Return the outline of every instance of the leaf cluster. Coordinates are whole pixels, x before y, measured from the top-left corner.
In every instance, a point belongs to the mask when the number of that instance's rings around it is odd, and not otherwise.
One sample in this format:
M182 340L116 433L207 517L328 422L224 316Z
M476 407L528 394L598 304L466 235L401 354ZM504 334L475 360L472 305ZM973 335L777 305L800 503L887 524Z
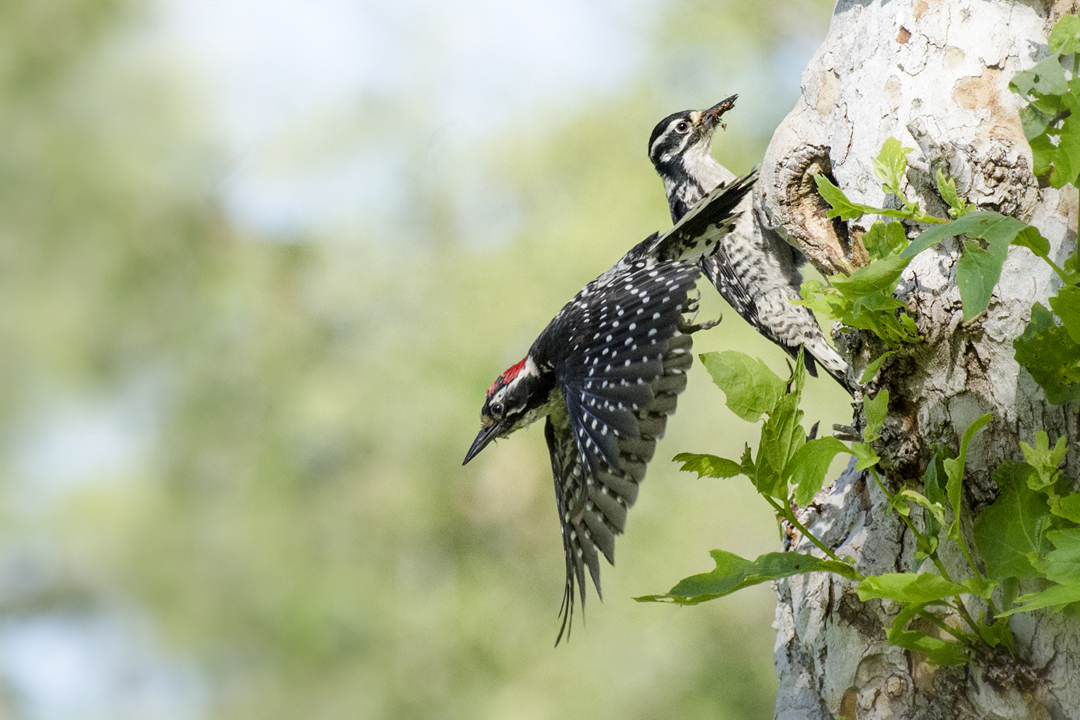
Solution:
M851 202L841 190L822 174L815 177L820 192L832 207L827 216L848 220L871 214L934 225L909 243L903 222L877 220L862 237L871 262L846 277L838 274L829 278L831 288L813 280L803 284L802 295L805 304L851 327L873 332L888 348L895 349L918 340L917 330L903 303L893 296L902 273L915 256L949 238L966 236L956 268L956 279L966 320L973 319L987 308L1011 244L1027 247L1049 245L1036 229L1017 219L990 211L978 211L958 197L954 182L939 169L936 176L938 192L948 206L952 221L928 215L902 193L899 181L907 167L906 156L912 149L902 147L895 138L888 138L874 162L875 173L882 181L883 190L898 197L905 206L900 210L877 208Z
M968 448L976 433L992 420L990 413L979 418L964 433L955 457L940 447L926 469L922 491L906 488L892 494L876 473L880 458L874 448L888 414L889 394L885 389L863 403L866 424L860 441L848 445L834 437L806 438L799 406L805 373L801 356L788 380L779 377L759 361L734 350L702 355L715 384L725 393L727 406L744 420L762 424L757 452L747 445L739 461L706 454L682 453L673 458L687 471L714 478L746 476L774 511L825 554L825 558L799 552L771 553L749 560L719 549L712 551L715 569L682 580L666 593L638 597L639 601L698 604L762 582L810 572L830 572L854 581L861 600L890 599L901 607L887 633L890 643L923 653L932 664L959 665L992 648L1016 649L1006 617L1016 612L1049 607L1073 613L1080 611L1080 494L1070 492L1073 481L1059 472L1067 451L1064 437L1051 449L1047 435L1039 430L1033 446L1021 443L1026 462L1006 461L993 475L1003 492L974 525L975 548L984 561L980 566L962 531L962 489ZM894 510L916 538L916 572L863 576L850 558L841 558L799 522L792 508L807 505L824 486L830 464L840 452L855 456L857 469L868 470ZM953 543L967 560L970 576L955 579L938 556L941 543ZM1052 583L1047 589L1016 598L1019 578L1041 577ZM982 598L990 609L976 620L965 605L965 595ZM960 616L963 626L948 625L935 611L942 609ZM1000 586L1001 609L992 599Z
M762 362L735 350L701 354L701 359L717 387L725 393L727 407L747 422L757 422L764 416L757 453L746 445L740 462L707 454L679 453L673 460L684 464L680 470L696 472L699 477L727 478L743 475L750 479L758 492L777 507L779 516L788 519L783 507L808 505L814 496L823 489L827 471L837 454L846 453L856 457L859 470L877 465L879 458L870 444L880 437L878 433L887 415L889 393L885 389L863 403L867 424L862 441L850 447L835 437L808 438L801 422L804 413L799 407L805 379L805 368L801 351L790 379L784 381Z
M1071 491L1076 480L1064 476L1059 469L1065 458L1067 446L1065 437L1060 437L1051 449L1048 434L1039 429L1033 446L1021 442L1025 462L1006 461L994 472L994 479L1001 490L999 497L975 522L975 541L985 562L987 578L1006 587L1002 616L1043 608L1053 608L1071 614L1080 614L1080 494ZM1016 589L1020 578L1042 578L1050 582L1049 587L1016 598Z
M803 413L798 407L805 380L805 367L800 355L791 379L785 382L761 361L736 350L702 354L701 359L716 385L725 392L728 407L744 421L757 422L764 416L760 444L755 455L747 445L739 462L710 455L680 453L674 460L683 463L682 470L698 472L699 477L725 478L744 475L750 479L759 493L774 500L788 501L792 474L796 465L793 461L806 442L806 433L801 424Z
M1055 25L1048 40L1050 55L1030 70L1016 75L1009 87L1030 103L1020 111L1025 134L1032 148L1035 175L1047 176L1052 187L1062 187L1068 183L1076 185L1080 172L1080 22L1077 16L1065 16ZM1022 336L1013 341L1017 360L1045 390L1050 401L1058 404L1080 400L1080 260L1076 252L1059 268L1049 256L1049 245L1043 238L1032 235L1028 248L1051 266L1065 284L1049 301L1050 309L1039 303L1033 304L1031 319ZM1065 69L1071 56L1070 78Z
M937 558L938 535L944 530L948 539L961 541L958 510L951 522L946 522L946 503L953 508L960 508L960 488L967 447L973 434L991 419L986 415L968 429L956 459L942 455L931 467L926 496L910 490L894 496L884 489L891 505L909 522L910 503L927 509L927 530L916 533L922 559L933 558L941 574L911 573L864 577L849 558L840 558L797 520L792 507L808 505L823 487L830 464L840 452L856 457L856 468L874 470L880 459L873 447L888 415L889 392L885 390L864 401L865 428L860 441L849 446L835 437L807 438L801 424L802 412L798 407L805 377L801 354L789 380L780 378L759 361L733 350L702 355L702 360L716 384L725 393L727 406L745 421L762 423L757 453L747 444L740 461L704 454L681 453L674 458L687 471L695 472L701 477L729 478L744 475L781 518L801 533L825 554L825 559L804 553L770 553L751 561L718 549L711 552L716 566L712 571L683 579L668 592L641 597L637 600L695 604L724 596L754 584L808 572L830 572L855 581L862 599L890 597L904 608L889 636L895 643L926 653L934 663L951 664L967 661L971 647L986 641L978 632L949 631L961 642L946 641L906 627L914 616L929 618L934 625L945 626L926 609L935 605L963 607L960 595L974 593L987 597L995 586L980 576L957 582L950 578Z
M739 461L706 454L681 453L673 459L682 463L682 470L696 472L699 477L729 478L742 475L750 480L759 494L774 508L778 516L801 530L829 557L825 560L805 553L770 553L751 561L721 550L711 552L717 567L713 571L687 578L665 593L636 598L640 601L663 601L684 604L695 604L727 595L744 587L800 573L828 571L856 580L861 578L850 559L841 559L811 535L794 516L792 505L806 505L822 487L830 463L839 452L850 451L842 442L832 437L808 440L801 422L803 413L799 406L805 381L805 367L801 352L789 380L782 379L760 361L736 350L702 354L701 359L718 388L724 391L728 408L745 421L762 423L759 445L756 453L747 445Z
M1050 403L1060 404L1080 400L1080 258L1078 248L1060 269L1048 256L1049 244L1039 236L1039 241L1029 246L1035 254L1044 259L1057 273L1064 283L1055 295L1049 298L1050 309L1037 302L1033 304L1030 320L1023 334L1013 341L1016 359L1044 390Z
M1067 184L1077 185L1080 172L1080 17L1066 15L1055 25L1048 39L1049 55L1030 70L1017 74L1010 83L1009 88L1029 102L1020 112L1023 128L1033 151L1034 173L1038 176L1046 176L1053 187L1060 188ZM1049 256L1049 243L1033 233L1027 247L1051 266L1063 282L1063 287L1049 301L1050 309L1037 302L1032 307L1031 319L1022 336L1014 341L1015 358L1044 389L1051 403L1065 403L1080 400L1080 260L1076 252L1059 268Z
M1029 103L1020 112L1023 129L1033 151L1033 171L1036 176L1047 176L1052 187L1059 188L1070 183L1075 185L1080 172L1080 63L1080 18L1066 15L1054 27L1048 39L1049 55L1030 70L1017 74L1008 86ZM1071 65L1071 72L1065 69Z
M1050 308L1034 303L1031 319L1023 334L1014 341L1015 358L1045 390L1050 401L1059 404L1080 399L1080 258L1075 251L1060 268L1049 256L1050 243L1036 228L1016 218L989 211L978 211L958 198L954 182L938 170L937 189L950 208L951 221L930 217L935 226L919 234L909 243L902 222L877 220L862 237L871 261L848 276L832 275L829 286L813 280L804 283L801 292L804 304L850 327L872 332L889 350L866 369L862 381L870 381L886 357L906 344L918 341L917 329L903 302L893 296L902 273L916 255L951 237L965 236L956 268L956 279L966 322L975 318L987 308L1011 245L1025 247L1046 262L1062 280L1064 286L1049 300ZM917 222L928 220L915 203L903 198L905 210L888 210L851 203L841 190L820 174L816 179L824 197L834 206L829 215L853 219L864 213L875 213ZM899 178L905 170L907 149L890 137L873 163L886 192L899 192Z

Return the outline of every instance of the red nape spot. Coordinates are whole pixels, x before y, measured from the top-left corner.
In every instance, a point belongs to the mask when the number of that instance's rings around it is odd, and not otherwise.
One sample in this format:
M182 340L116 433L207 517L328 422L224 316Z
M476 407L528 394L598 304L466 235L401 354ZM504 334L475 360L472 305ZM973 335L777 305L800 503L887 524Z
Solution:
M504 386L513 380L520 372L524 367L527 357L526 357L502 373L492 384L487 392L488 398L499 388Z

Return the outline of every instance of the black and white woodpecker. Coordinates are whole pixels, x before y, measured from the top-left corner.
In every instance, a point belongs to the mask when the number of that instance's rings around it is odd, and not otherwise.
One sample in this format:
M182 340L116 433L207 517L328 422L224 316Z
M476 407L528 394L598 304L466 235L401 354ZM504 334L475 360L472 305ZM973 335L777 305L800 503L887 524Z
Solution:
M730 306L761 334L796 358L800 347L805 348L806 370L815 377L817 363L850 392L846 378L847 363L829 344L816 320L807 308L790 302L800 299L799 290L802 279L799 268L805 261L802 255L775 233L762 226L752 210L752 195L746 194L735 228L722 238L716 252L702 259L700 268ZM677 223L697 203L716 188L734 181L737 177L714 158L711 147L713 135L722 115L733 107L738 96L734 95L705 110L687 110L669 115L656 125L649 140L649 156L664 185L673 222Z
M491 442L546 417L545 437L548 445L565 552L566 574L558 643L571 625L577 587L584 611L586 566L600 596L599 554L614 564L614 537L624 531L627 509L634 504L649 461L686 384L686 372L692 364L690 314L697 306L691 295L699 275L698 260L713 251L733 227L757 175L752 173L710 193L664 235L653 234L625 254L615 265L582 289L548 324L522 359L499 376L490 386L481 413L481 429L463 461L467 463Z

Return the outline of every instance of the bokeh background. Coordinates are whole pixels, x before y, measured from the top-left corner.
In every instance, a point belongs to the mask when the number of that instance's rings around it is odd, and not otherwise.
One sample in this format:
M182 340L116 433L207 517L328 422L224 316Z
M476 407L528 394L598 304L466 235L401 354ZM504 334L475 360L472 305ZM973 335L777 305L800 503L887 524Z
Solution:
M0 17L0 717L40 719L367 718L769 718L773 710L772 593L767 585L692 609L633 602L632 596L665 591L683 576L712 568L707 551L717 546L748 556L779 547L773 516L742 481L695 480L667 460L681 450L736 456L756 432L723 407L723 397L697 364L604 580L605 603L593 596L569 643L553 649L563 585L563 556L542 429L519 433L462 467L486 386L518 358L563 303L647 233L670 226L662 188L646 157L646 139L661 116L741 94L715 155L738 173L750 169L798 95L799 73L827 30L831 0L457 0L156 0L3 0ZM721 327L696 337L696 350L741 348L785 373L784 357L729 310ZM851 418L843 392L825 377L809 383L806 409L825 428ZM724 310L704 287L706 318Z

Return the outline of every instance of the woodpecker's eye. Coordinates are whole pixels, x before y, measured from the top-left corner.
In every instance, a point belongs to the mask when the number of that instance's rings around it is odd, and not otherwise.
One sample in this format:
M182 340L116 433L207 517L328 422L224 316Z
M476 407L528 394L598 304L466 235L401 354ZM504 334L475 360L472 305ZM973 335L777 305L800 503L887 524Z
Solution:
M675 130L680 133L687 133L690 129L690 124L685 121L681 121L675 125Z
M504 409L502 403L498 402L492 403L489 407L489 412L492 417L497 419L501 419Z

